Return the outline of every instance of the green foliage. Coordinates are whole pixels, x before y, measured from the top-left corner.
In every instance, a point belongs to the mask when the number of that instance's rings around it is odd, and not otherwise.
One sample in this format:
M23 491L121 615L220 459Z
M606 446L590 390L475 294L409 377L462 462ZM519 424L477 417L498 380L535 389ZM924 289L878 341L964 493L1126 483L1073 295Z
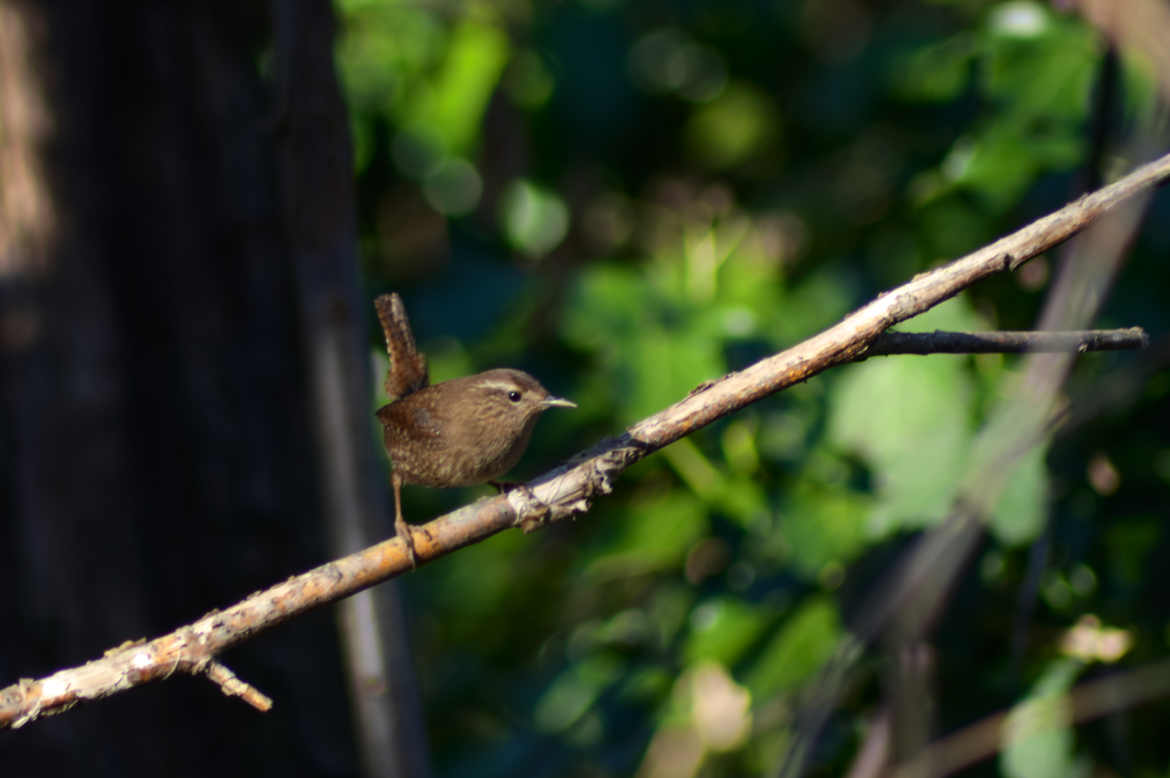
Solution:
M1037 446L1026 453L1017 461L991 517L990 529L1000 541L1006 544L1018 545L1034 540L1041 531L1046 518L1047 484L1047 472L1045 466L1045 447Z
M562 199L555 193L526 181L515 180L501 198L500 210L503 232L517 250L530 256L540 256L555 248L563 239L569 228L569 213Z
M921 2L899 13L862 4L702 2L673 7L597 2L435 6L343 0L338 57L354 127L362 236L371 288L401 290L437 379L505 363L529 370L581 407L542 419L518 475L527 476L684 397L697 386L807 338L882 291L943 260L968 252L1073 197L1069 182L1090 155L1088 125L1103 54L1100 37L1078 19L1038 2ZM1058 636L1083 614L1101 611L1152 654L1165 651L1166 616L1148 594L1166 589L1155 562L1165 549L1167 382L1151 381L1137 408L1022 453L1000 484L966 483L992 410L1019 377L1017 357L880 357L835 369L683 439L628 471L585 519L528 536L509 532L420 570L407 581L436 762L442 775L648 775L660 752L690 756L688 776L771 774L793 744L793 712L831 656L866 654L862 682L899 660L850 637L856 612L918 531L939 524L963 488L997 490L984 545L956 589L964 604L931 637L941 690L929 704L941 732L1014 705L1013 722L1053 689L1069 690L1088 662L1061 657ZM915 331L1032 326L1043 294L1024 272L987 282L904 326ZM1074 774L1109 762L1109 754L1064 725L1011 742L998 762L1005 775ZM1165 330L1170 317L1150 301L1170 294L1158 252L1170 244L1163 205L1118 291L1111 320ZM864 721L882 704L882 682L862 683L838 704L813 760L820 774L845 774ZM1123 56L1120 103L1107 118L1115 137L1152 110L1151 77ZM1088 355L1079 363L1070 392L1126 365L1122 359ZM407 488L412 517L435 513L467 496ZM1165 765L1170 752L1157 740L1127 745L1130 765Z
M743 164L776 147L779 121L773 101L750 86L732 83L714 99L693 114L684 130L684 141L692 157L706 168L720 170Z
M868 523L864 517L880 514L874 510L874 501L870 496L812 476L796 485L791 494L782 499L777 536L783 540L786 561L794 574L813 582L821 578L840 575L844 565L851 561L855 555L865 549L871 540L873 518Z
M967 465L967 456L975 428L974 386L963 359L945 357L913 358L875 359L853 369L838 383L829 420L828 440L864 458L872 474L877 506L869 520L871 531L878 537L906 528L927 526L945 518L959 480ZM914 320L915 330L980 330L980 321L957 300L953 300Z
M509 43L503 32L495 26L470 19L464 19L452 29L442 64L432 76L417 87L417 91L408 96L399 110L405 128L417 137L423 138L445 154L465 154L471 151L478 138L484 110L498 82L508 55Z
M911 100L951 100L970 89L987 102L988 110L953 147L941 167L942 179L936 185L944 190L954 186L977 193L990 207L1000 212L1016 203L1040 173L1053 169L1066 169L1084 157L1084 136L1082 126L1100 52L1096 39L1088 29L1041 4L1022 0L998 4L974 31L964 31L908 55L896 72L895 91Z
M843 633L837 606L829 597L819 596L811 599L795 610L774 633L759 654L759 659L745 672L745 683L757 699L765 700L796 689L815 673L830 656L838 645Z
M656 572L678 570L690 549L709 532L709 522L702 502L689 493L679 490L637 497L630 501L627 518L585 552L589 562L584 571L587 577L600 581Z
M1009 778L1049 778L1085 776L1091 774L1090 765L1073 757L1074 738L1070 723L1070 703L1067 694L1081 669L1081 663L1066 658L1055 662L1045 670L1032 694L1013 709L1006 725L1008 742L1001 755L1002 772Z

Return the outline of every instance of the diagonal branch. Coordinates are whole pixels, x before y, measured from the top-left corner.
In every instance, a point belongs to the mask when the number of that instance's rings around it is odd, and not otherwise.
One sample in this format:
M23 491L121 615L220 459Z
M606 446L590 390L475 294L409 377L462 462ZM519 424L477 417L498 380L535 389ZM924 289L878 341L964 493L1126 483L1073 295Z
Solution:
M415 551L421 565L515 525L527 530L586 511L593 497L610 492L614 478L631 464L678 439L752 403L836 365L864 356L875 339L891 326L923 312L989 275L1011 269L1070 237L1123 201L1170 178L1170 154L965 257L914 277L910 282L883 294L822 333L740 371L697 387L687 397L572 458L568 463L507 494L476 502L415 529ZM179 672L205 675L215 655L302 612L337 600L410 570L411 564L401 540L394 538L294 577L159 638L123 645L80 667L63 670L40 680L24 680L0 690L0 728L17 727L41 716L62 711L82 700L96 699Z

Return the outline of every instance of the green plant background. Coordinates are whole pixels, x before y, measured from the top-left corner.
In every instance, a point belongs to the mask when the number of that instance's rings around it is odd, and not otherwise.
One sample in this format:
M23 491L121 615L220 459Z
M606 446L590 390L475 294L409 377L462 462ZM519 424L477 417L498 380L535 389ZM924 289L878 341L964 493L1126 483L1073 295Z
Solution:
M969 251L1075 198L1091 175L1128 169L1125 140L1155 114L1155 89L1141 61L1122 53L1117 102L1097 103L1107 46L1088 25L1041 2L975 0L631 3L612 0L435 4L341 0L338 60L352 122L367 291L400 290L436 380L504 364L528 370L581 407L545 415L517 475L530 476L716 378L803 339L912 274ZM830 371L698 432L631 469L587 517L528 536L509 531L420 570L405 583L436 771L449 776L613 776L634 774L672 733L697 733L695 767L703 776L769 774L791 741L799 695L848 633L852 609L917 532L942 520L968 464L973 437L1021 364L1017 358L941 356L878 359ZM934 637L933 732L937 735L1112 668L1062 655L1059 636L1088 613L1133 639L1121 666L1136 666L1167 654L1166 499L1170 492L1169 377L1162 370L1128 402L1021 462ZM1017 745L978 769L1011 776L1101 774L1166 775L1170 747L1157 734L1170 710L1164 703ZM1031 327L1060 261L1057 250L1016 275L990 280L912 322L913 330ZM1152 209L1097 326L1141 326L1165 336L1170 205L1163 194ZM881 648L872 649L861 683L842 700L811 758L814 775L844 773L883 694ZM1095 353L1079 360L1069 390L1095 392L1139 356ZM406 489L408 516L433 515L487 492ZM722 700L723 740L701 724L703 700ZM1108 146L1093 148L1090 127L1104 120Z

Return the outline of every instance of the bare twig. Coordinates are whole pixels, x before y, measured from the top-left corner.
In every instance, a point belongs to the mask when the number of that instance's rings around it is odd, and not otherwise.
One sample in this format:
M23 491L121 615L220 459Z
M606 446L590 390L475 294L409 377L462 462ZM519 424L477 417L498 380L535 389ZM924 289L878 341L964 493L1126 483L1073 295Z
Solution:
M1011 710L994 714L936 741L915 755L913 760L899 766L890 775L894 778L907 778L920 775L943 776L969 766L998 752L1003 745L1012 740L1020 740L1047 730L1069 726L1152 701L1170 695L1170 663L1165 661L1126 672L1118 673L1082 683L1065 694L1030 699ZM1060 711L1063 715L1015 716L1036 709L1040 706L1049 711ZM1012 727L1013 720L1019 725Z
M212 661L206 666L205 674L212 682L218 684L225 695L238 697L245 702L261 712L266 712L271 709L273 704L272 700L254 687L238 678L229 668L217 661Z
M1105 350L1145 349L1149 337L1141 327L1123 329L1072 331L1027 331L959 332L940 331L915 333L887 331L881 334L858 360L874 356L909 354L922 355L944 353L990 353L1081 352Z
M415 529L415 551L421 565L515 525L528 529L586 511L593 497L611 491L613 479L630 464L711 422L833 366L859 357L886 328L923 312L991 274L1012 269L1071 236L1130 197L1170 178L1170 154L967 256L923 274L881 296L827 330L794 347L700 387L675 404L631 426L618 438L605 440L524 487L490 499L484 499ZM400 539L393 538L290 579L160 638L111 650L108 655L78 668L66 669L40 680L23 680L0 691L0 728L18 726L43 715L59 712L80 701L103 697L177 672L202 673L206 662L226 649L307 610L350 595L408 570L411 565Z

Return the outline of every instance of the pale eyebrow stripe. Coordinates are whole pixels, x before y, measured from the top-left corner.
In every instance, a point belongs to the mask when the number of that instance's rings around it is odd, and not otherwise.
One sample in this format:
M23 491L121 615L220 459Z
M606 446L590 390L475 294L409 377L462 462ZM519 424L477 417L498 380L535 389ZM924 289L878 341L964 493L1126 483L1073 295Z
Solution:
M493 389L507 392L510 391L523 391L523 387L518 386L516 383L508 381L485 380L476 383L479 386L486 389Z

